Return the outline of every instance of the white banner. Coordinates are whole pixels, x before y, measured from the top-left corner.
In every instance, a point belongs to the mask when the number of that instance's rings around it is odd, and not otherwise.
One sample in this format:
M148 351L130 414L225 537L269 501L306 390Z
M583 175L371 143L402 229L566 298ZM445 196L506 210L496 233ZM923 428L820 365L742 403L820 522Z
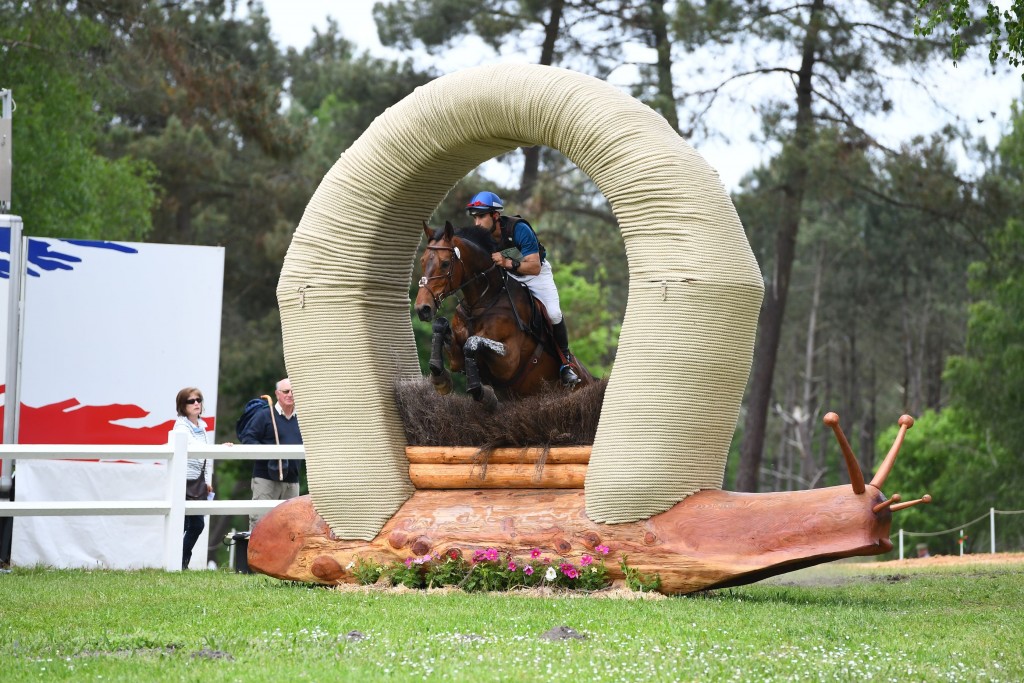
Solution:
M163 566L164 518L157 516L125 516L16 517L12 540L12 564L18 566L44 566L60 568L123 569L159 568ZM124 501L161 500L166 486L166 467L152 463L94 462L27 460L17 463L17 501L86 501L95 500ZM207 517L207 525L195 546L189 568L201 569L206 567L209 523Z
M21 348L19 443L124 444L164 444L174 423L176 392L185 387L196 387L204 394L204 417L213 435L216 415L224 257L224 248L27 237ZM50 564L57 556L43 550L48 538L59 539L61 566L97 566L98 557L106 567L162 566L159 556L141 563L134 548L146 527L162 531L162 518L100 517L15 517L12 557L20 564ZM16 469L16 500L85 500L89 499L146 500L149 483L147 477L162 469L151 463L135 466L63 462L51 463L44 469L25 460ZM0 319L6 324L10 241L9 230L0 229L0 267ZM106 477L122 480L128 497L107 495ZM197 542L192 561L205 566L206 537ZM147 473L135 485L127 481L140 466ZM6 337L0 332L0 350L6 351ZM109 468L125 467L112 475ZM82 564L69 564L76 557Z

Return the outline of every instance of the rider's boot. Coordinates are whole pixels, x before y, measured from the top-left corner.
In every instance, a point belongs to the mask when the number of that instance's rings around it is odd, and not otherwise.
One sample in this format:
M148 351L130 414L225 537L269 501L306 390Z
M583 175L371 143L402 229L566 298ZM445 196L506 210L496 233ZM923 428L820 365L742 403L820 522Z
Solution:
M563 364L560 369L560 377L564 386L571 388L581 381L579 377L572 366L575 360L569 349L568 338L564 319L553 325L553 331L555 340L563 359Z

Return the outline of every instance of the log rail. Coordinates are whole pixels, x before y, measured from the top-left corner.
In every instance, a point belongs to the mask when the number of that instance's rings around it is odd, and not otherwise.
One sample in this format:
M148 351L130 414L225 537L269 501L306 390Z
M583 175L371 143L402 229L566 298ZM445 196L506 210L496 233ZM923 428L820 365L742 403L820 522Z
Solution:
M499 448L488 453L474 447L451 447L410 446L405 449L410 462L409 476L417 490L502 489L583 489L591 446L556 447L547 449L533 447L525 448Z

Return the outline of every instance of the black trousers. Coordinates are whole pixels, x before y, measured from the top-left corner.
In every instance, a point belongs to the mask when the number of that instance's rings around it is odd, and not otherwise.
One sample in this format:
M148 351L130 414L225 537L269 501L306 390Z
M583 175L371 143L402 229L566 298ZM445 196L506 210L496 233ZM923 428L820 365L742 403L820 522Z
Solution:
M198 539L205 527L204 515L191 515L185 517L184 529L182 569L187 569L191 558L193 549Z

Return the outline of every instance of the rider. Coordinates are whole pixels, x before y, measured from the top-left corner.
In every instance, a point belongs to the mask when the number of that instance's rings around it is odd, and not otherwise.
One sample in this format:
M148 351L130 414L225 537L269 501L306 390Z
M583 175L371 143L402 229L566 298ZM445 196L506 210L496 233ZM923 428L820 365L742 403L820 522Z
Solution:
M553 326L554 337L562 357L563 364L560 369L560 378L564 385L571 387L581 380L571 365L576 362L569 349L567 333L559 301L559 296L553 279L551 266L532 226L519 215L502 216L503 202L494 192L484 191L474 195L466 207L476 226L489 230L491 234L502 250L491 254L494 263L510 272L512 276L526 285L535 297L543 303ZM522 256L521 260L512 259L502 253L514 247Z

